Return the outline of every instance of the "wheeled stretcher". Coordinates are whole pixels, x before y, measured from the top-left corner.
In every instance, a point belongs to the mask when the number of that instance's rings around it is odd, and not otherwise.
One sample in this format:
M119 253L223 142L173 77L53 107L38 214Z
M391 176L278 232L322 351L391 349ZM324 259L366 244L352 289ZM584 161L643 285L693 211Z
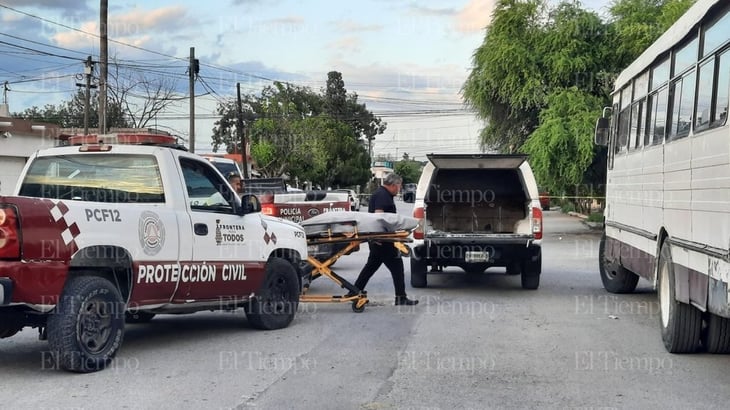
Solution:
M351 303L353 312L361 313L368 302L367 293L334 272L331 267L340 257L359 250L359 245L366 241L392 242L404 257L410 254L410 249L406 243L411 242L410 233L418 224L415 219L392 214L371 214L355 212L330 212L304 221L300 224L304 227L310 252L307 261L312 267L310 283L304 286L300 298L300 302L329 303ZM324 275L348 292L344 295L308 295L312 280Z

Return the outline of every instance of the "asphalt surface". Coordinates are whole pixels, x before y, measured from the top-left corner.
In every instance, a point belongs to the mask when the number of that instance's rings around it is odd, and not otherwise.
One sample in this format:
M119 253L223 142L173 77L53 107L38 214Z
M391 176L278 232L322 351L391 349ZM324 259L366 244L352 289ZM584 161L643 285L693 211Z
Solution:
M439 275L429 275L429 288L407 290L422 303L414 307L393 306L393 284L385 267L376 274L367 288L371 301L363 313L353 313L349 304L302 304L296 320L286 329L267 332L250 329L242 312L158 316L146 325L128 325L124 343L112 367L94 374L71 374L51 367L46 342L38 341L36 332L29 328L12 338L0 340L0 408L19 409L119 408L124 409L250 408L267 409L609 409L725 409L730 398L730 356L705 354L673 355L665 352L660 338L658 305L651 284L641 281L635 294L613 296L603 291L598 274L597 255L599 235L574 218L551 210L546 212L541 287L536 291L522 290L518 276L508 276L496 268L478 276L469 276L454 267ZM353 282L368 255L366 245L359 251L338 261L334 267L338 273ZM309 293L317 294L344 294L327 278L318 278ZM408 215L411 206L398 201L399 211ZM408 284L408 260L404 260Z

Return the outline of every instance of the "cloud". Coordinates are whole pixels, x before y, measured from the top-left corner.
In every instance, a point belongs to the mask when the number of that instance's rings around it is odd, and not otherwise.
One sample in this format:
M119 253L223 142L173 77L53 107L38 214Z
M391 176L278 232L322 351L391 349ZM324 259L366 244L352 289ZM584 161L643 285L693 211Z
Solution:
M370 24L366 25L350 20L346 20L344 21L337 21L335 24L336 29L342 32L348 33L361 32L369 32L380 31L384 29L384 25L380 24Z
M494 11L496 0L470 0L464 8L455 15L455 26L457 30L463 33L472 33L481 31L490 23L493 11Z
M417 15L428 16L434 16L439 17L441 16L448 17L452 16L456 14L456 10L452 8L433 8L420 5L416 4L410 4L409 9L410 13Z
M107 30L110 39L120 42L140 47L150 42L155 33L168 32L174 32L178 30L183 21L187 20L187 10L183 7L175 6L151 10L135 9L128 12L109 16ZM51 37L59 46L73 48L90 41L98 41L99 25L96 20L84 22L77 26L80 31L60 31ZM193 24L188 21L183 24Z
M70 2L67 0L6 0L2 2L7 6L13 7L17 6L21 6L25 8L30 7L50 8L66 10L78 10L79 8L78 2Z
M345 36L347 37L342 37L333 42L329 43L329 47L339 52L343 52L356 53L361 51L362 41L358 38L354 36Z

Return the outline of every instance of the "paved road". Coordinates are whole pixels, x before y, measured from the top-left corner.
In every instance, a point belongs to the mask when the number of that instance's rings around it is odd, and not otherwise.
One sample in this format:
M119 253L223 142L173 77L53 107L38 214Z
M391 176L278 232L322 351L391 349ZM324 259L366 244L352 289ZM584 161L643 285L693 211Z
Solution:
M33 330L25 330L18 336L0 341L1 408L74 408L177 409L181 408L338 409L453 409L518 408L725 409L730 398L730 355L672 355L665 352L659 336L656 296L648 283L642 281L636 294L611 296L603 291L597 272L598 235L573 218L554 211L546 212L542 284L537 292L521 290L519 277L505 276L498 268L472 279L455 268L429 279L429 289L409 289L409 294L422 302L416 307L393 307L393 287L387 271L381 269L367 288L372 302L361 315L352 312L348 304L303 304L296 320L288 329L266 332L250 329L242 313L201 313L184 316L159 316L147 325L129 325L123 347L112 368L93 374L75 375L49 368L45 342L38 342ZM353 281L368 254L366 248L337 262L337 272ZM340 292L333 283L321 277L313 285L312 292L331 294ZM411 205L398 202L399 211L409 214Z

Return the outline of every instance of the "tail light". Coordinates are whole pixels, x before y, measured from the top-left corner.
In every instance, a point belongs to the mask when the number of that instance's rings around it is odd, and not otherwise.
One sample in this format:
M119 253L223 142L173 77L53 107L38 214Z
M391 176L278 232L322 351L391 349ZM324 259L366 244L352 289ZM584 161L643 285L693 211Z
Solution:
M0 259L16 259L20 257L19 222L18 224L17 212L14 207L0 205Z
M274 195L270 193L266 193L259 195L259 200L261 204L261 212L266 215L273 216L278 216L278 210L274 202Z
M542 239L543 233L543 217L542 210L538 207L532 207L532 217L531 226L533 235L535 239Z
M423 207L418 207L413 209L413 217L418 220L418 224L416 228L413 232L414 239L424 239L425 214L425 211Z

